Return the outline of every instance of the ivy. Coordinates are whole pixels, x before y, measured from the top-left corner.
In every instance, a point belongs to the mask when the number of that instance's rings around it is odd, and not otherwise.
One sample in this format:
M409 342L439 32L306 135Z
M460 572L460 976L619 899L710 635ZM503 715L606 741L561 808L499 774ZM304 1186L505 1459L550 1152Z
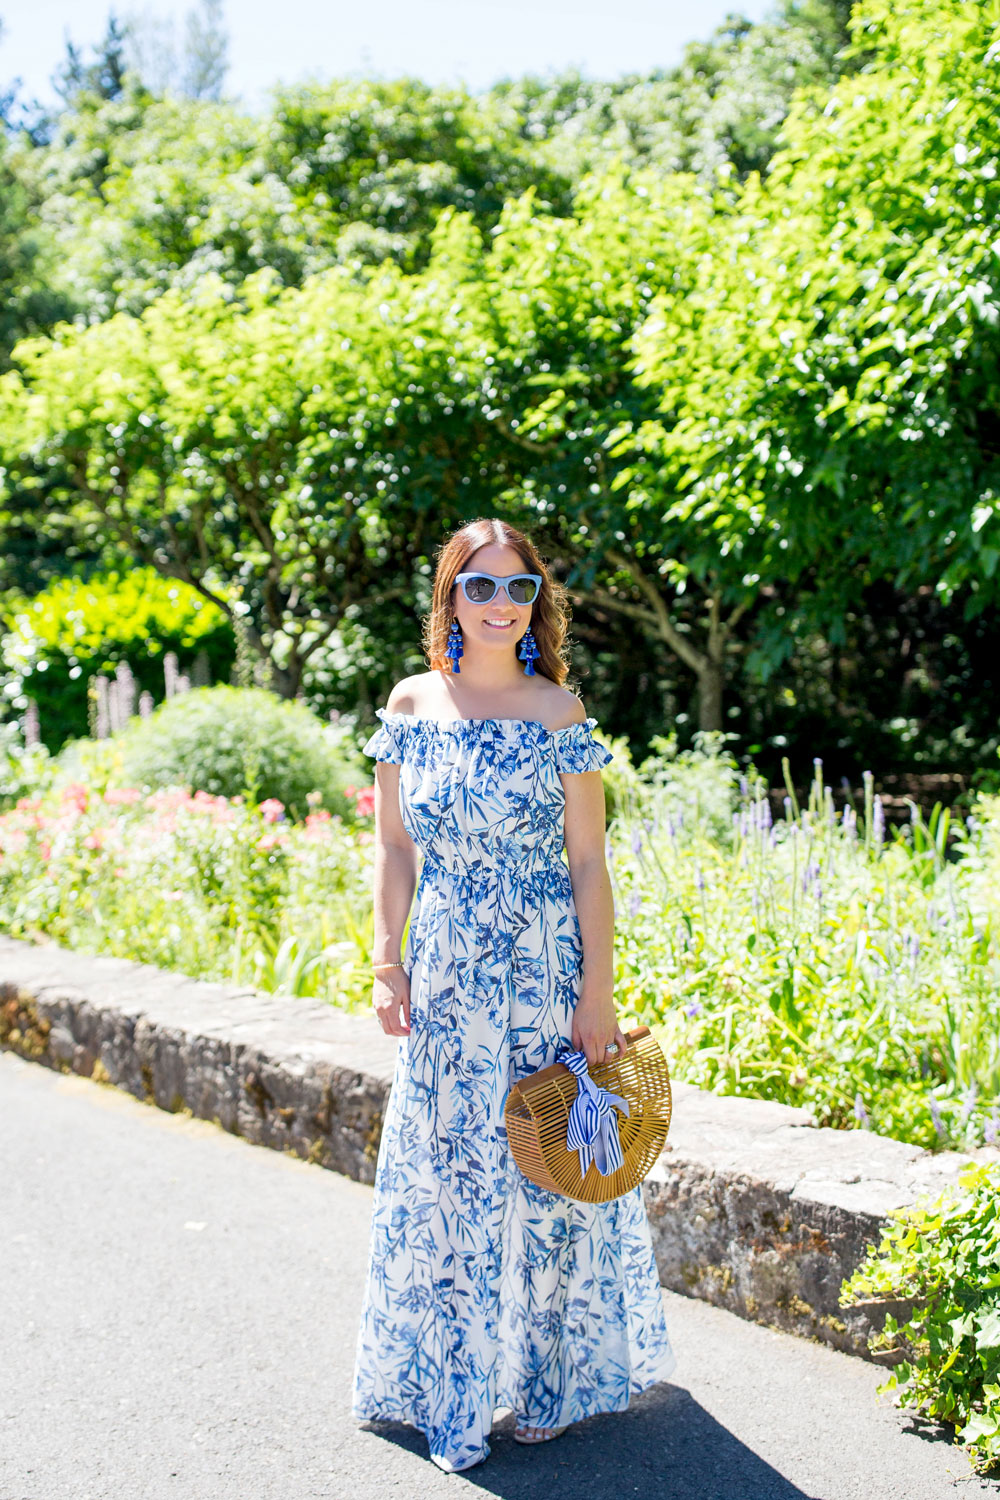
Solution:
M970 1165L960 1175L958 1185L945 1191L936 1201L896 1211L883 1231L880 1243L870 1249L866 1260L841 1287L841 1306L900 1299L911 1303L911 1315L903 1324L887 1314L882 1331L872 1336L868 1344L873 1354L899 1357L879 1391L895 1393L898 1405L914 1408L924 1416L952 1424L974 1467L981 1472L1000 1472L1000 1165Z

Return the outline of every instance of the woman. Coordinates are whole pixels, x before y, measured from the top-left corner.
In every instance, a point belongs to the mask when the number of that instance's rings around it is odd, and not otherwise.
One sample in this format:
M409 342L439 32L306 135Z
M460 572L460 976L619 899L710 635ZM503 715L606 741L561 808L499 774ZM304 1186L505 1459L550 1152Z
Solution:
M514 1410L518 1442L549 1441L582 1417L626 1408L632 1395L669 1376L674 1366L641 1188L605 1204L583 1204L535 1186L522 1176L507 1148L502 1109L511 1083L551 1063L570 1044L595 1064L626 1044L613 1005L613 901L605 857L605 804L600 770L613 756L594 740L581 700L561 686L569 671L561 655L567 626L565 596L526 537L501 520L478 520L457 531L440 551L424 644L432 670L398 682L364 751L376 757L374 1007L385 1033L401 1038L377 1161L371 1244L354 1379L353 1414L360 1420L396 1419L425 1433L433 1461L447 1472L467 1469L486 1458L495 1410ZM404 959L399 947L416 885Z

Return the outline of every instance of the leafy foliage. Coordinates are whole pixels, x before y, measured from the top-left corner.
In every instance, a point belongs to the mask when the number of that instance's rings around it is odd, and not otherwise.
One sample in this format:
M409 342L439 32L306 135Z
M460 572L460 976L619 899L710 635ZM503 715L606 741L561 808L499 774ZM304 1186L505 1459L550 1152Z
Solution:
M576 594L576 614L610 691L615 656L627 648L650 692L632 696L646 736L696 687L701 728L728 726L727 686L743 687L747 747L820 726L847 753L853 741L887 753L966 756L996 730L986 691L972 711L960 688L978 674L962 621L982 614L983 659L995 640L998 369L996 19L990 5L868 0L853 14L851 48L839 48L844 6L790 7L787 27L816 44L785 77L802 85L783 119L778 153L744 138L692 172L666 171L650 144L666 108L648 79L631 102L651 115L578 181L526 170L531 148L587 129L588 94L572 80L497 89L489 106L401 83L283 91L268 131L218 105L179 106L132 90L68 118L48 204L97 256L137 236L101 290L95 262L85 318L19 344L0 386L0 498L11 535L39 532L86 556L106 546L203 590L225 611L244 611L250 638L288 697L341 661L361 703L391 670L391 645L412 640L436 541L455 524L500 509L530 529ZM714 104L738 93L741 68L767 75L760 33L737 26L719 50L687 59ZM850 679L850 656L876 634L895 693ZM947 662L911 650L932 605L951 612ZM892 631L898 613L918 616L914 631ZM37 199L50 171L35 155Z
M958 1188L946 1190L937 1200L895 1212L865 1261L842 1286L840 1303L846 1306L864 1299L913 1301L913 1312L902 1324L888 1314L882 1331L870 1340L873 1352L892 1351L903 1355L879 1390L894 1393L898 1404L956 1426L956 1437L981 1471L1000 1471L1000 1166L970 1164L960 1175Z
M974 1147L1000 1141L1000 1042L993 1000L1000 981L1000 917L995 894L1000 860L1000 802L983 797L970 829L953 829L941 808L926 824L915 809L911 825L890 833L869 776L865 808L836 810L818 769L806 807L789 800L783 816L775 817L760 784L741 777L725 753L681 752L663 744L633 772L608 766L617 811L607 841L616 903L617 996L629 1015L656 1028L679 1077L714 1092L771 1099L807 1109L817 1124L870 1129L929 1147Z
M72 948L141 960L189 975L301 995L318 995L351 1009L371 1002L370 839L370 804L359 808L358 827L323 808L312 809L301 824L289 824L279 801L256 802L169 787L149 793L113 785L120 763L116 743L100 742L97 774L102 790L66 775L77 746L45 795L27 796L0 819L0 889L5 931L28 940L45 934Z
M2 685L6 705L21 711L29 698L37 704L42 741L54 752L67 740L86 733L90 720L89 694L92 677L112 674L119 663L128 663L139 691L148 691L156 702L164 697L164 656L172 650L184 665L202 653L208 679L227 681L235 657L234 632L222 612L182 583L164 578L149 568L131 568L127 572L96 574L89 579L67 578L51 585L30 599L8 594L3 601L4 620Z
M124 785L150 788L180 786L223 798L250 793L259 801L278 800L299 820L308 814L310 793L318 793L327 809L345 813L349 810L342 788L352 775L338 751L343 735L322 723L301 703L283 701L264 689L220 686L181 693L160 706L149 718L134 723L118 737Z

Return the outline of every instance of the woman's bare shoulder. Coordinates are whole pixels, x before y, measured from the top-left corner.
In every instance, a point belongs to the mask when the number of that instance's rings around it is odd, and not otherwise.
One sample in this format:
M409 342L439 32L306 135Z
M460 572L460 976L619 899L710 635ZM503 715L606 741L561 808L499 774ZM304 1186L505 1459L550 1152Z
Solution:
M585 707L581 699L569 690L553 684L546 691L543 701L545 708L543 719L546 726L550 731L566 728L573 724L583 722L587 716Z
M401 680L394 685L387 699L386 707L389 712L418 715L424 712L428 706L428 689L431 681L440 674L433 672L425 672L412 675Z

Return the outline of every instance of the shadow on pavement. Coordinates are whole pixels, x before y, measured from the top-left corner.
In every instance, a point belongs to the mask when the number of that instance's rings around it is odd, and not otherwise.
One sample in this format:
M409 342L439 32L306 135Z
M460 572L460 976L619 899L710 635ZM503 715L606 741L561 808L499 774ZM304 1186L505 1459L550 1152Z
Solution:
M463 1481L485 1493L509 1500L536 1500L547 1491L554 1498L569 1495L578 1500L702 1500L812 1500L724 1428L683 1389L663 1383L635 1398L626 1412L596 1416L570 1427L562 1438L534 1448L513 1441L514 1417L508 1415L493 1426L490 1457L482 1464L458 1474L440 1476L453 1482ZM365 1428L384 1440L427 1459L430 1474L438 1473L427 1455L426 1439L412 1427L395 1422L371 1422Z

